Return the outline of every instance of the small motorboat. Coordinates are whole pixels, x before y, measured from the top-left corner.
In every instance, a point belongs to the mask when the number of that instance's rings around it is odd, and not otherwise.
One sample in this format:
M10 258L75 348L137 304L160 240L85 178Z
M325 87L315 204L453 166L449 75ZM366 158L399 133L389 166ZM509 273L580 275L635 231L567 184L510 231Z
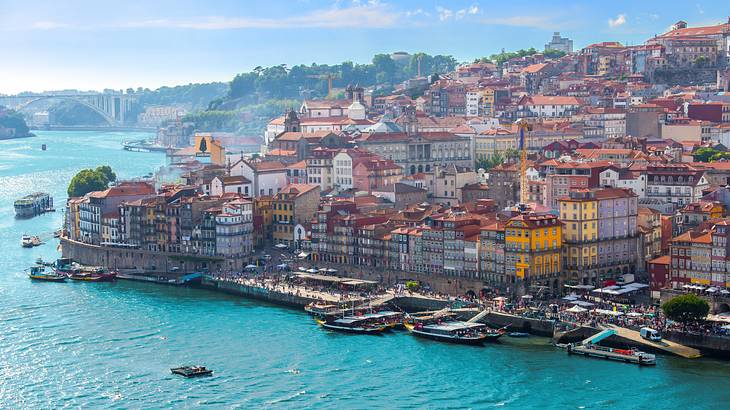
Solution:
M21 239L21 246L25 248L30 248L34 246L33 243L32 238L30 235L24 234Z
M171 373L183 376L187 378L212 375L213 371L208 369L204 366L179 366L181 367L171 368Z
M509 337L518 338L524 338L529 337L529 333L521 332L510 332L506 335Z
M28 273L29 278L33 280L55 282L65 282L67 277L65 275L61 274L51 271L47 271L45 266L33 266Z
M59 238L62 234L62 230L60 229L53 232L55 233L53 234L54 238Z

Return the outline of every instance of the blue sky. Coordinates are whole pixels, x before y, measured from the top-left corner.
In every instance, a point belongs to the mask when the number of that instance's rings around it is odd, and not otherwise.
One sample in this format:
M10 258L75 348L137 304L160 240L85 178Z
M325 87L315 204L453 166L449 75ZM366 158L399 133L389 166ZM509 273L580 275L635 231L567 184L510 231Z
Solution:
M573 39L577 48L599 41L619 41L633 45L665 30L681 18L691 25L715 24L727 20L730 10L725 0L707 1L559 1L524 0L438 1L425 0L379 1L269 0L265 1L199 0L94 1L90 0L0 0L0 93L69 88L89 89L143 87L230 80L236 73L249 70L257 65L331 63L343 61L366 62L376 53L398 51L451 54L460 60L468 60L500 51L531 47L542 48L555 30Z

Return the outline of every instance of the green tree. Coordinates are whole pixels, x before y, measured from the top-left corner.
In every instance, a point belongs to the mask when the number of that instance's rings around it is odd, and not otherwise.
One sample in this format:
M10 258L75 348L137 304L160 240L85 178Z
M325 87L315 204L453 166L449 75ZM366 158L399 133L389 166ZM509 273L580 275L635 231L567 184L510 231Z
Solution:
M106 174L97 168L96 170L86 169L79 171L72 179L68 187L67 192L69 197L77 197L85 195L90 192L103 190L107 188L109 181Z
M419 288L419 283L416 281L407 281L406 284L406 289L408 289L410 291L417 291Z
M29 129L22 115L18 112L13 110L6 109L0 105L0 127L5 128L14 129L16 137L23 137L29 135Z
M376 54L372 61L376 75L376 81L379 83L390 83L392 84L396 70L396 64L388 54Z
M704 319L709 312L709 306L708 302L696 295L692 294L686 294L673 298L662 306L664 314L671 320L683 323L696 322Z
M108 165L104 165L96 168L95 171L102 174L106 179L108 183L117 181L116 180L116 175L113 171L111 167Z
M702 147L697 149L692 153L694 161L699 162L710 162L712 157L716 154L722 152L713 148L707 147Z

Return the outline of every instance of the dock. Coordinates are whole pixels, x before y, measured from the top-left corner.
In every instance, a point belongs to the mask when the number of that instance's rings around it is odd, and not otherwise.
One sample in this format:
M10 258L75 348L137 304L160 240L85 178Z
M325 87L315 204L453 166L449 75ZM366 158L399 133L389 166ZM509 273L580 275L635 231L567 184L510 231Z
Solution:
M647 340L641 337L639 332L614 325L604 325L602 329L611 329L615 331L616 335L638 345L644 346L659 350L685 358L692 359L701 357L701 352L697 349L682 345L668 340L654 341Z

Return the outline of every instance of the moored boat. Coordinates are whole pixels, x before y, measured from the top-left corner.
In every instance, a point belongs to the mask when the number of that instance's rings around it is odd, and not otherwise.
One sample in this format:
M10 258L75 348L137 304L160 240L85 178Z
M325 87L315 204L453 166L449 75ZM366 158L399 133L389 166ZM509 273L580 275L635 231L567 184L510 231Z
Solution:
M331 330L353 333L370 334L379 334L391 328L388 324L384 324L374 319L360 316L348 316L344 317L331 319L326 319L318 318L314 320L324 328Z
M643 352L634 348L628 349L617 349L594 344L590 343L586 344L578 344L568 344L566 347L568 354L576 354L583 355L587 357L594 357L637 364L641 366L646 365L656 365L656 355Z
M424 324L419 322L415 323L405 323L406 328L416 336L444 342L461 344L480 345L486 342L495 342L505 333L505 329L492 329L485 325L480 323L457 321L447 321L438 323Z
M14 202L14 207L17 218L29 218L53 210L53 199L48 193L38 192L26 196Z
M46 270L45 266L33 266L28 273L29 278L34 280L56 282L64 282L67 278L65 275L59 274L55 272Z

